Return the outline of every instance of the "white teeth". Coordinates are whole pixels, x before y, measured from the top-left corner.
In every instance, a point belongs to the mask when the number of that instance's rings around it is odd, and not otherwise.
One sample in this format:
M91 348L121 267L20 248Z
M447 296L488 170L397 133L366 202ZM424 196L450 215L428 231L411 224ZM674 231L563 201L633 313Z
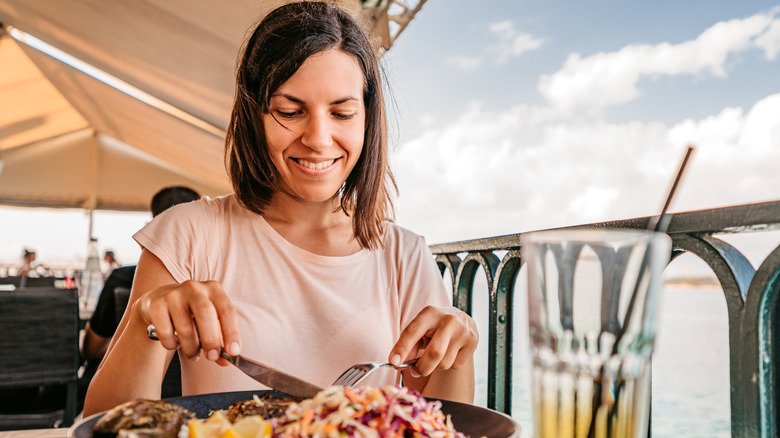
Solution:
M299 164L308 168L311 170L320 170L329 166L333 164L335 160L330 160L322 162L314 163L301 159L297 159Z

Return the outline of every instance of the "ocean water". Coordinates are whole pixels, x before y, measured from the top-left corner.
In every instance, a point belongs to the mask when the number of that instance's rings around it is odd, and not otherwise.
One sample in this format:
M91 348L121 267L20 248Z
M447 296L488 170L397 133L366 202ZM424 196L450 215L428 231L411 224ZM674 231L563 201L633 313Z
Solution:
M718 289L675 289L664 289L661 299L660 323L653 360L651 429L653 438L679 437L730 438L729 350L727 312L723 293ZM533 430L529 386L530 379L527 349L527 325L524 289L520 286L526 280L518 278L514 307L515 323L513 334L513 373L512 416L528 434L532 434ZM473 312L482 339L475 355L477 383L475 405L487 406L487 302L486 281L478 275L475 281Z

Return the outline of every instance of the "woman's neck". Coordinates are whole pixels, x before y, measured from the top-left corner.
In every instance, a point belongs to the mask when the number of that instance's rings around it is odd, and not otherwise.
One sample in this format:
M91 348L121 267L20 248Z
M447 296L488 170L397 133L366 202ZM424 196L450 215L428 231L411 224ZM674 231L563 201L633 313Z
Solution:
M339 208L339 198L335 197L328 201L317 203L309 203L294 199L286 195L277 193L273 197L263 214L264 219L283 237L293 245L319 255L330 256L346 256L358 252L361 248L354 236L351 217Z

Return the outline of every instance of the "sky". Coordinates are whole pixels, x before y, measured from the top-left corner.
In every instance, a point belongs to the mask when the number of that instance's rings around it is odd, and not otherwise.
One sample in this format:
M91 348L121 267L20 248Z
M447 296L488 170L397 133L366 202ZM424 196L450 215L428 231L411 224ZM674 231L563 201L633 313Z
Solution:
M426 237L430 244L509 234L547 228L654 215L660 211L688 143L696 148L670 209L671 213L780 199L780 55L780 3L761 1L571 1L535 2L515 0L470 1L460 0L429 0L382 59L390 97L391 159L400 194L396 201L397 223ZM40 263L61 264L82 261L86 251L89 218L80 210L0 208L0 263L20 263L23 247L35 248ZM121 263L134 263L141 251L129 236L150 219L150 214L95 212L93 226L101 250L114 249ZM759 259L780 243L780 234L742 236L750 256Z

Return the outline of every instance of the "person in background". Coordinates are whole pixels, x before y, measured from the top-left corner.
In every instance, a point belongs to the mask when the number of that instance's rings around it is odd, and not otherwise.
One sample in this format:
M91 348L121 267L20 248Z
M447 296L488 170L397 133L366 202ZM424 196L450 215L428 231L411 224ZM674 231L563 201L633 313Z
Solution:
M23 262L21 267L19 270L19 276L27 276L34 275L36 272L34 262L36 259L36 252L31 250L25 249L23 253Z
M108 269L104 277L106 280L114 270L121 267L121 265L116 259L114 252L109 250L105 252L104 256L104 260L108 263Z
M111 339L119 323L115 316L115 307L114 290L120 287L131 288L136 268L134 265L115 268L107 278L102 290L94 312L85 328L85 334L81 348L82 359L90 361L95 368L104 355ZM201 195L188 187L178 186L171 186L158 191L153 197L150 205L153 218L157 216L172 206L200 199ZM106 254L108 261L108 254L113 252L109 251Z
M272 11L259 23L247 41L237 71L235 100L226 138L226 165L235 193L180 205L145 226L133 236L142 248L127 311L88 390L84 411L87 416L136 398L159 399L164 372L175 354L180 356L183 396L265 388L219 356L221 347L230 355L243 354L325 388L354 363L383 360L396 364L416 358L416 365L401 372L404 386L428 397L472 403L474 394L474 354L478 341L477 325L469 315L453 306L425 238L392 223L392 200L396 187L389 166L385 105L377 57L367 35L348 13L327 2L291 2ZM366 382L374 387L400 383L401 374L390 368L373 373ZM159 342L146 337L149 324L155 324Z

